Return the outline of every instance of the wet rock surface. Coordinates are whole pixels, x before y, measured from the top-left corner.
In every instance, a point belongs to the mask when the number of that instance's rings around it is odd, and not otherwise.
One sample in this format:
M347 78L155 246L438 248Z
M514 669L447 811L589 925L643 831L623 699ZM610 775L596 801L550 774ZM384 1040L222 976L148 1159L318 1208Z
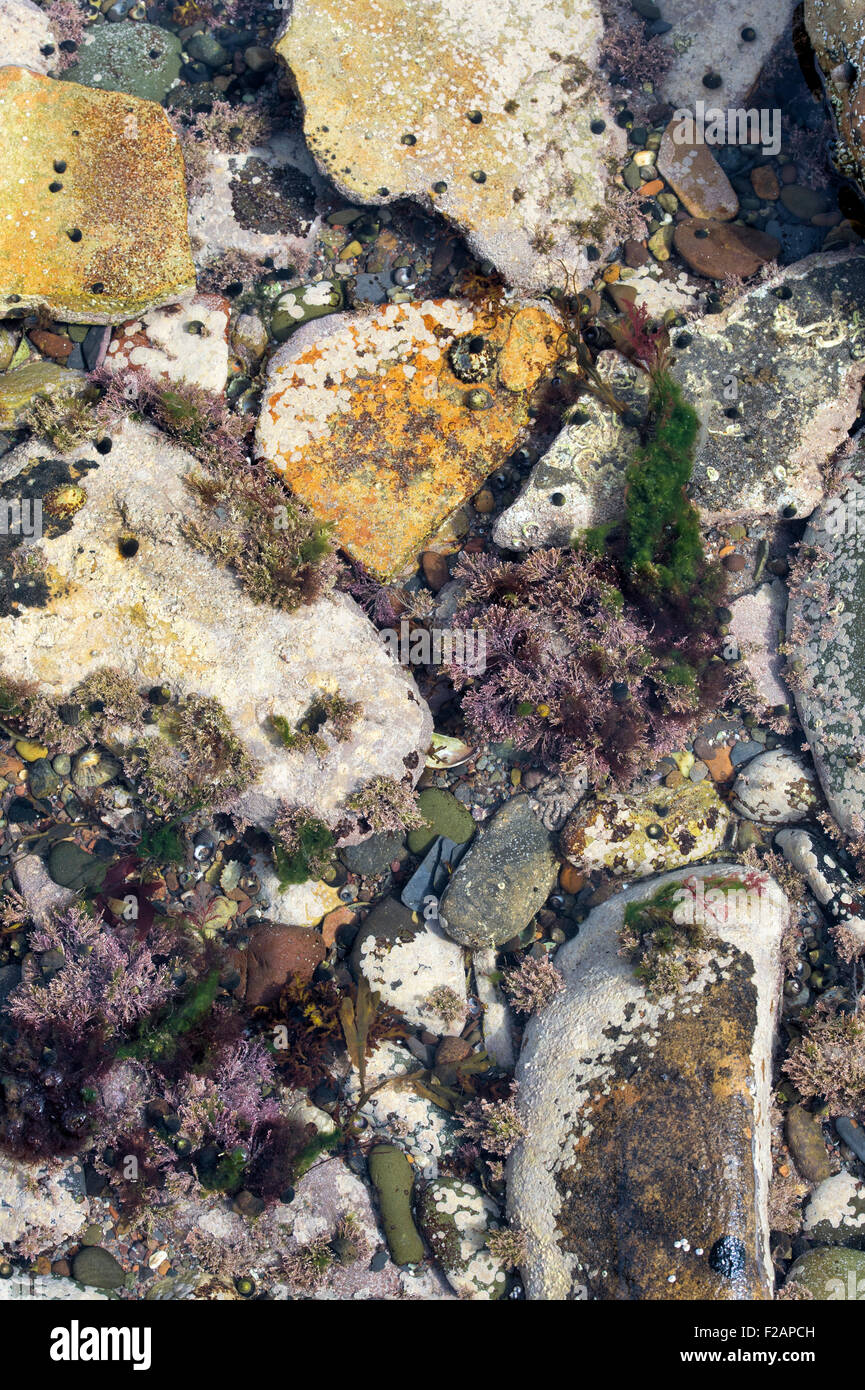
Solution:
M766 1198L769 1169L769 1063L778 1009L778 947L788 908L777 886L768 880L760 893L731 904L727 920L715 926L705 967L679 995L650 1002L632 968L618 953L624 906L684 876L674 874L627 891L593 911L576 939L557 952L556 962L567 987L529 1023L517 1069L520 1113L528 1133L509 1162L509 1215L527 1232L528 1256L523 1271L530 1298L757 1299L771 1297ZM736 865L716 864L693 870L694 881L740 877Z
M144 683L166 682L214 696L226 709L240 738L262 765L262 776L245 797L249 815L271 816L279 796L332 813L350 787L379 772L400 778L407 772L403 759L427 747L430 719L409 675L391 662L359 608L343 595L288 615L252 602L231 577L182 539L182 524L198 506L182 480L195 461L154 433L130 421L112 437L112 451L103 455L84 446L69 458L84 479L87 501L62 534L39 543L57 578L49 601L1 620L7 674L36 680L58 695L68 691L71 671L79 678L103 665L122 665ZM331 764L310 753L286 758L268 723L271 711L299 720L320 682L335 682L348 698L358 699L365 712L352 736L349 760L340 744ZM16 478L46 452L30 443L2 461L2 478ZM118 550L120 502L140 544L130 559ZM335 663L328 672L320 634L330 632Z
M186 200L178 141L159 106L129 96L51 80L11 66L0 71L0 100L15 157L5 162L0 180L0 200L17 208L17 217L4 218L0 235L0 300L26 308L43 306L73 322L108 323L163 303L195 286L186 225ZM63 181L56 197L49 190L56 161L64 163ZM40 256L32 256L32 241L39 236Z
M608 238L604 201L608 175L605 162L598 158L599 132L604 134L604 154L620 152L625 141L613 124L602 84L589 82L602 32L600 8L588 0L563 8L546 0L538 6L511 0L492 11L480 0L472 0L457 12L436 0L424 0L409 13L391 0L383 6L362 3L349 14L333 0L322 5L300 0L274 48L293 73L304 108L306 140L318 164L347 196L363 203L381 203L407 195L459 225L475 249L523 290L545 289L558 259L583 283L589 270L585 243L605 244Z

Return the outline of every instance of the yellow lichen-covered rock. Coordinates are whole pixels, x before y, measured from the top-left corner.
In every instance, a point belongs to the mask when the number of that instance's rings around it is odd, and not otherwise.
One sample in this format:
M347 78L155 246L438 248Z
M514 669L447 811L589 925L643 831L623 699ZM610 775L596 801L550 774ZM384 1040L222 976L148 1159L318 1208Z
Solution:
M561 842L567 859L584 873L603 868L621 877L640 877L700 861L721 845L730 815L710 781L670 788L658 786L642 793L599 795L577 807L562 831Z
M0 313L43 306L58 317L71 322L111 323L168 301L196 284L189 246L183 162L178 141L161 106L123 94L53 80L20 68L0 68L0 123L4 131L4 154L0 167Z
M340 314L302 326L272 359L257 434L257 449L320 519L334 523L338 543L380 579L388 579L414 566L428 539L515 447L528 423L533 389L556 361L562 332L559 323L539 306L511 307L491 314L462 300L388 304L369 313Z
M625 140L607 105L597 61L604 26L598 0L459 0L412 0L360 0L348 7L340 0L295 0L291 15L274 48L290 68L304 107L306 141L320 168L352 199L375 205L408 196L459 224L476 250L523 290L539 290L562 277L562 265L583 284L592 276L588 246L605 247L611 218L605 202Z

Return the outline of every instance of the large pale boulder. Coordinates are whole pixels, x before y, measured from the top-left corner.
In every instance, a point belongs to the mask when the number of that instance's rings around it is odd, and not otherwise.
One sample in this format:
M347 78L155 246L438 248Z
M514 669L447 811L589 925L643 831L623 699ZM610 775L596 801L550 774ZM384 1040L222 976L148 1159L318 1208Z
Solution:
M861 81L865 59L865 0L804 0L804 22L823 76L825 92L833 113L839 138L834 153L840 172L865 186L865 148L862 143L865 132L865 84Z
M7 677L36 681L47 695L62 695L95 668L119 665L145 687L165 682L183 694L196 691L220 701L248 752L260 762L261 775L240 802L251 820L269 820L279 798L309 806L333 821L344 798L371 777L384 774L398 779L419 772L432 733L432 720L411 676L391 659L371 624L350 598L337 594L288 613L252 601L228 570L219 568L185 538L184 529L201 506L183 482L196 460L144 426L128 421L112 435L112 449L104 455L85 444L56 465L78 479L88 497L71 522L50 526L31 550L47 565L48 586L0 620L1 667ZM286 751L269 724L275 714L296 725L317 693L338 690L362 709L347 742L334 742L326 755ZM44 460L57 457L37 441L29 441L0 462L0 484L14 484L23 497L38 496L53 477ZM121 555L117 540L129 532L140 542L131 559Z
M562 265L583 284L592 276L587 246L603 248L610 237L605 197L625 145L623 132L614 124L599 75L598 52L604 24L597 0L498 0L416 0L409 8L400 0L361 0L349 9L335 0L297 0L275 48L291 70L304 108L306 140L317 163L349 199L377 205L408 196L460 226L477 254L492 261L514 285L535 291L561 279Z
M531 1299L694 1300L764 1299L771 1297L773 1280L769 1248L768 1203L772 1053L780 990L779 942L788 918L787 901L775 883L761 875L747 883L736 864L717 863L643 882L598 906L554 958L566 988L529 1020L516 1073L519 1111L527 1133L508 1162L509 1218L525 1232L529 1249L522 1276ZM680 886L681 914L705 923L708 942L691 960L692 972L677 994L653 995L619 951L625 907L668 886Z

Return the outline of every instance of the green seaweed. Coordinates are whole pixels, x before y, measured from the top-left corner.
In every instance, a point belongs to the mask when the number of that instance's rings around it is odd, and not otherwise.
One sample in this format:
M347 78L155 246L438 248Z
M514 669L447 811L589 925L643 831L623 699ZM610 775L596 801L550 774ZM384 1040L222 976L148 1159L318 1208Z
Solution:
M158 1019L149 1018L140 1028L136 1039L120 1047L116 1053L117 1059L127 1059L161 1061L169 1060L174 1055L179 1037L198 1024L210 1011L219 990L219 969L214 969L193 986L179 1006L167 1015L162 1010Z

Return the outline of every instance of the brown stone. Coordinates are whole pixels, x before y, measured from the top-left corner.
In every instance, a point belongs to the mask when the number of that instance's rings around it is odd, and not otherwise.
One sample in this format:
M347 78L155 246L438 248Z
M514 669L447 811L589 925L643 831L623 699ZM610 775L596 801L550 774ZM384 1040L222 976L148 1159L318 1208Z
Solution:
M624 257L627 266L635 269L646 265L649 259L649 253L644 243L633 239L627 239L624 244Z
M559 873L559 886L565 893L574 894L579 892L586 882L585 876L578 871L570 864L563 864Z
M238 990L248 1007L252 1007L273 1002L278 996L282 986L289 975L296 975L308 982L326 954L323 936L314 929L274 923L264 923L253 930L246 952L232 952L232 962L241 974L241 983Z
M739 200L730 182L708 145L704 143L689 143L676 141L675 132L681 133L681 122L673 121L664 133L658 153L657 168L692 216L703 219L728 220L736 216L739 210Z
M487 488L482 488L475 496L473 500L473 504L476 511L482 514L487 514L493 511L495 506L495 498L491 489Z
M764 165L752 170L750 176L751 183L756 196L766 201L774 201L778 199L780 191L778 179L773 168L769 165Z
M421 564L424 576L431 589L437 593L448 581L450 576L446 557L434 551L429 550L422 553L421 558Z
M72 352L74 345L71 339L64 335L57 334L44 329L34 328L29 331L28 335L35 348L46 356L59 361L65 361Z
M357 912L346 906L333 910L324 917L321 926L321 934L325 947L329 950L333 945L340 928L354 923L357 919Z
M819 1120L801 1105L793 1105L787 1113L786 1122L786 1139L799 1173L808 1182L818 1183L831 1176L833 1172Z
M469 1056L472 1050L471 1045L463 1038L449 1035L442 1038L438 1045L435 1058L436 1065L452 1065L464 1060Z
M691 218L678 224L675 230L674 243L677 250L692 270L706 277L717 279L733 276L746 279L753 275L766 263L776 258L780 250L780 243L774 238L753 228L739 224Z
M720 747L709 755L702 754L702 759L705 763L714 782L719 783L725 783L733 779L734 770L730 757L729 747Z
M738 552L734 552L723 557L722 563L725 569L732 573L738 573L744 570L746 563L746 558Z

